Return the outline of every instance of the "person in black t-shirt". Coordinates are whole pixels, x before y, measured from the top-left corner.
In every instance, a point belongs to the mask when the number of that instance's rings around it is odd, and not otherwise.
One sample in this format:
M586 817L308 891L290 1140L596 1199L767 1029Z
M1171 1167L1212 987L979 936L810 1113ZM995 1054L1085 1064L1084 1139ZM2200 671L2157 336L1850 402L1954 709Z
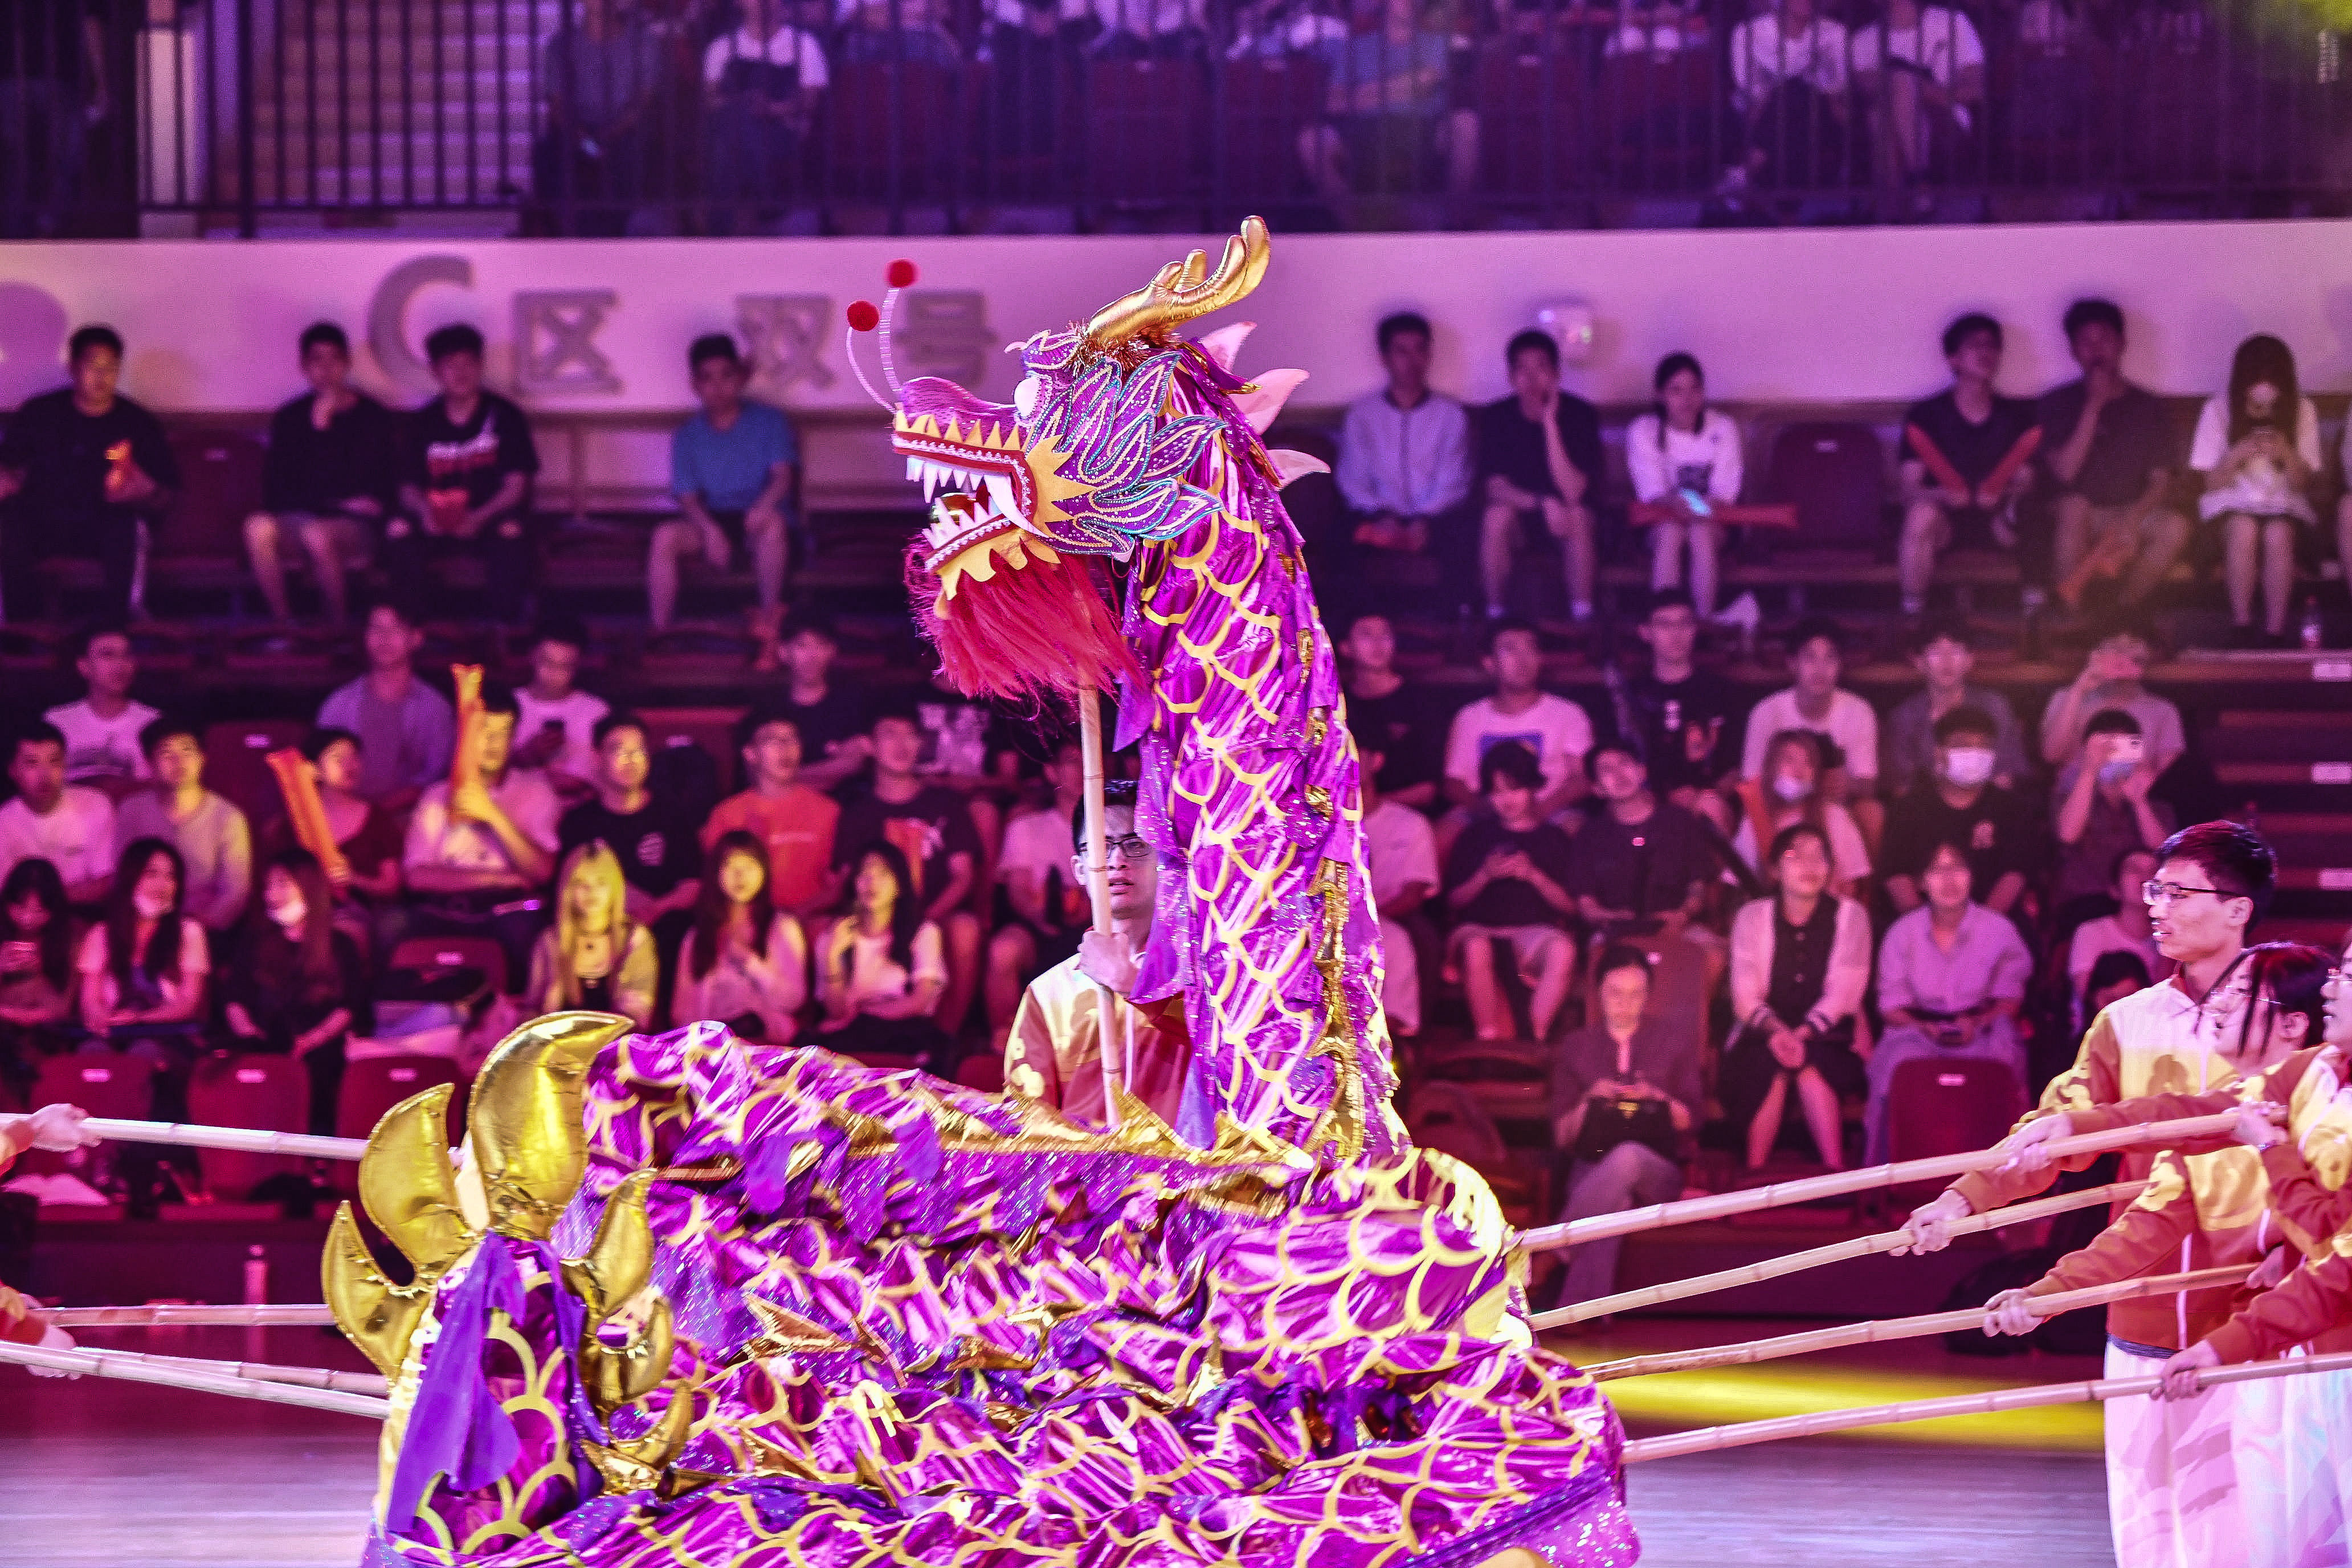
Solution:
M2089 582L2096 576L2120 576L2122 602L2136 605L2153 591L2189 538L2189 521L2167 500L2173 472L2180 461L2169 419L2158 397L2126 381L2120 369L2126 337L2121 310L2107 300L2083 300L2070 306L2063 321L2069 346L2084 376L2044 395L2039 411L2042 435L2037 460L2053 492L2055 593L2070 605L2077 605Z
M1592 811L1572 838L1569 884L1582 919L1592 926L1613 928L1612 934L1679 936L1698 917L1708 888L1720 868L1704 826L1694 816L1653 795L1640 758L1626 742L1612 740L1598 743L1583 761L1602 809Z
M1580 623L1591 616L1595 572L1593 502L1603 469L1599 416L1591 403L1560 389L1558 344L1544 331L1528 330L1511 338L1506 351L1514 394L1480 410L1477 427L1480 479L1475 491L1484 509L1479 560L1489 619L1506 615L1507 590L1525 518L1536 515L1562 545L1571 613Z
M107 120L110 107L103 7L61 0L30 0L0 7L0 239L52 237L61 228L79 197L89 129Z
M814 615L797 612L782 629L778 645L787 677L782 699L767 703L765 711L792 721L800 736L803 758L797 778L807 786L832 794L867 765L872 754L868 715L861 694L833 676L832 667L839 647L832 624Z
M1718 787L1738 769L1747 707L1725 680L1694 664L1698 619L1691 594L1678 587L1655 592L1638 631L1652 654L1649 670L1621 679L1611 668L1616 733L1645 765L1650 788L1671 804L1702 816L1725 835L1732 831L1732 810Z
M283 563L296 548L310 566L330 621L340 626L348 619L347 570L363 566L371 555L373 533L385 518L394 489L394 431L391 414L377 401L350 387L351 353L344 331L331 322L318 322L302 332L299 351L301 372L312 391L280 406L271 419L262 509L246 519L245 534L248 556L260 590L277 621L291 621Z
M864 848L878 839L905 854L914 886L906 890L923 904L925 918L940 924L950 978L933 1018L953 1037L978 987L982 927L969 905L982 848L965 798L954 789L925 783L919 772L925 733L912 717L896 711L877 719L870 733L873 776L870 791L844 805L835 836L836 868L850 869Z
M567 863L572 851L583 845L602 841L618 858L626 889L626 913L630 921L653 931L663 972L660 1003L665 1004L674 977L676 953L691 924L700 889L699 826L647 789L652 753L646 726L635 713L614 712L598 721L592 732L598 758L597 795L566 811L558 824L559 863Z
M478 552L487 563L489 599L497 616L514 622L526 613L532 575L532 546L528 529L531 481L541 467L526 417L516 404L485 388L482 383L483 338L478 331L462 323L439 328L425 339L426 357L442 393L417 411L410 422L399 500L402 514L386 525L383 564L397 595L412 604L424 603L425 564L433 556Z
M1934 776L1931 786L1914 788L1899 799L1888 815L1882 858L1888 898L1897 910L1907 914L1925 900L1920 879L1938 846L1948 842L1964 848L1969 858L1973 887L1987 889L1981 903L1998 914L2011 915L2024 890L2036 846L2028 840L2033 829L2024 804L2011 792L1991 783L1997 764L1995 720L1981 710L1963 706L1948 712L1936 723Z
M1384 614L1368 613L1356 616L1346 626L1339 647L1347 660L1345 684L1349 727L1362 742L1361 750L1378 753L1384 760L1376 784L1381 796L1415 809L1426 810L1438 804L1441 748L1428 724L1424 694L1410 687L1393 668L1395 643L1392 623Z
M2042 436L2031 401L2001 396L1994 389L2002 357L2003 330L1991 317L1971 312L1950 324L1941 343L1955 381L1945 392L1913 405L1906 415L1899 468L1906 505L1900 548L1902 607L1909 616L1923 613L1937 554L1957 542L1979 547L2016 542L2014 507L2032 481L2030 459Z
M68 346L71 385L25 400L0 438L0 582L10 619L36 618L38 562L58 556L97 558L104 576L107 616L128 618L144 531L165 513L182 479L161 423L149 410L118 392L124 345L111 328L89 324L74 332Z
M1539 816L1542 772L1533 751L1513 740L1494 745L1480 762L1480 784L1490 810L1474 819L1454 841L1445 864L1445 902L1459 922L1453 932L1448 967L1464 984L1478 1039L1514 1038L1517 1026L1508 996L1501 985L1501 949L1507 949L1522 980L1530 986L1529 1022L1533 1039L1549 1039L1573 978L1576 950L1565 926L1573 914L1570 842L1566 832Z

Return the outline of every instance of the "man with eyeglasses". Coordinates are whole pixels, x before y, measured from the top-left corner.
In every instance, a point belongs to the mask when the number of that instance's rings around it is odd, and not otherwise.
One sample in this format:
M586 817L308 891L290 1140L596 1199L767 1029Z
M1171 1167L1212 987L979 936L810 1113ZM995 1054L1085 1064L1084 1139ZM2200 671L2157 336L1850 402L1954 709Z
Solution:
M1005 1077L1009 1090L1053 1105L1072 1120L1100 1126L1107 1123L1097 984L1113 993L1115 1047L1124 1064L1127 1090L1172 1127L1177 1120L1192 1050L1181 993L1140 1004L1133 1002L1142 957L1152 931L1160 874L1156 852L1136 831L1136 784L1125 780L1106 784L1104 820L1111 932L1086 931L1076 953L1040 973L1024 992L1007 1045ZM1087 886L1088 845L1082 805L1074 812L1072 876Z
M2172 978L2109 1005L2085 1032L2074 1065L2047 1086L2039 1105L2005 1142L2012 1155L2004 1166L1963 1176L1910 1217L1911 1249L1929 1253L1948 1245L1952 1222L2032 1196L2053 1184L2060 1169L2085 1169L2089 1155L2053 1161L2041 1147L2120 1102L2159 1094L2210 1094L2234 1080L2217 1013L2227 1009L2234 989L2221 985L2244 952L2247 931L2265 911L2276 882L2275 856L2257 834L2241 824L2216 820L2180 830L2158 847L2157 874L2144 889L2158 951L2179 966ZM2231 1466L2234 1402L2210 1399L2191 1405L2116 1401L2105 1414L2110 1521L2119 1566L2244 1562L2245 1521ZM2227 1288L2116 1303L2108 1309L2107 1377L2152 1375L2171 1355L2222 1325L2232 1292ZM2221 1264L2201 1228L2163 1261L2162 1272L2186 1271ZM2147 1181L2168 1151L2140 1148L2124 1152L2119 1180Z

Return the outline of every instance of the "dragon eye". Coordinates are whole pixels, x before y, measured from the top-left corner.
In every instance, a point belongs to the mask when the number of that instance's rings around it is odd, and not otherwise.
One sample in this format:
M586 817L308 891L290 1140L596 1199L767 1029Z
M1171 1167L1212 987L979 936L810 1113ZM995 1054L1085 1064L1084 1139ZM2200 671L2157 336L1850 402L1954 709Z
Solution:
M1024 376L1014 391L1013 401L1018 414L1024 418L1032 417L1040 390L1040 383L1034 375Z

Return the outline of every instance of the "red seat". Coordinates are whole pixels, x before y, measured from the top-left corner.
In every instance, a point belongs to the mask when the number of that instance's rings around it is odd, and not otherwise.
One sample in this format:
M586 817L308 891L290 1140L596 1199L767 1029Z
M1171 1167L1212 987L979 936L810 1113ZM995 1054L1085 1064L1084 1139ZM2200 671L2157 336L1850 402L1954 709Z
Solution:
M1320 115L1326 94L1326 75L1320 63L1306 58L1245 58L1225 63L1218 68L1219 110L1211 125L1218 140L1217 174L1219 194L1245 207L1282 202L1297 195L1305 174L1299 153L1299 132Z
M284 801L276 776L266 763L269 752L300 743L312 727L299 720L264 719L213 722L204 734L205 784L243 811L255 831L284 814Z
M1585 118L1590 107L1580 92L1582 65L1538 41L1514 49L1499 43L1478 61L1472 86L1473 104L1479 117L1484 189L1498 197L1550 198L1590 183Z
M1884 513L1886 466L1877 433L1866 423L1801 422L1782 428L1772 446L1760 500L1796 507L1799 520L1796 534L1789 542L1798 549L1877 552L1888 538Z
M710 757L722 790L739 775L740 764L734 732L746 710L740 707L697 707L689 708L650 708L637 710L646 726L649 750L656 754L670 748L691 745L699 747Z
M1728 115L1715 52L1707 48L1686 48L1665 54L1644 50L1607 58L1602 64L1598 85L1601 150L1613 189L1641 194L1685 191L1711 184L1729 157L1738 134Z
M189 1121L196 1124L289 1132L308 1131L309 1078L303 1064L292 1056L248 1054L202 1063L189 1083ZM269 1177L301 1167L298 1158L205 1148L196 1152L205 1188L216 1196L241 1199Z
M1898 1067L1890 1084L1885 1110L1889 1160L1898 1162L1985 1149L2004 1137L2024 1108L2023 1091L2010 1068L1997 1061L1956 1056L1915 1058ZM1889 1189L1885 1201L1903 1211L1935 1195L1946 1184L1933 1181Z
M1089 63L1087 76L1086 192L1091 201L1165 205L1185 202L1197 193L1202 133L1208 119L1205 75L1200 63L1180 59L1094 60Z
M486 979L486 994L503 994L506 989L506 953L496 939L485 936L457 935L406 938L397 944L383 966L385 975L464 969L479 972Z
M45 1058L38 1067L31 1099L35 1106L63 1102L78 1106L94 1118L147 1121L152 1112L154 1065L146 1059L108 1053L62 1055ZM48 1173L66 1169L71 1156L43 1151L27 1151L15 1169L27 1173Z
M956 153L970 143L963 107L961 71L940 65L908 62L836 66L824 96L822 166L834 201L855 204L943 200L950 188Z
M340 1089L336 1122L337 1135L348 1138L368 1138L385 1113L403 1101L439 1084L460 1084L464 1079L457 1064L445 1057L417 1054L364 1058L348 1064ZM462 1134L463 1094L452 1096L451 1142Z

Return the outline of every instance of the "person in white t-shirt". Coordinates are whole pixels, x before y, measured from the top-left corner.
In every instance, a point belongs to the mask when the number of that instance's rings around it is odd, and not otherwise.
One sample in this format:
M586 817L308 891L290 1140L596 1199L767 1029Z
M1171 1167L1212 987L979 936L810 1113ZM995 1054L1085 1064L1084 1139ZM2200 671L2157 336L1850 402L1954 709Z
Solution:
M1985 97L1985 51L1971 21L1959 10L1907 0L1888 0L1885 19L1853 35L1851 62L1857 87L1869 104L1879 184L1891 188L1916 179L1950 158L1956 141L1972 130L1974 109Z
M458 790L446 778L425 787L410 819L402 858L405 882L415 903L412 929L419 935L488 934L506 951L509 988L522 984L544 914L541 894L553 874L560 837L560 802L541 772L515 765L513 753L519 709L512 690L486 681L482 690L483 713L475 735L477 776Z
M1734 29L1729 42L1734 105L1746 121L1749 148L1742 173L1749 182L1768 177L1777 184L1802 185L1834 177L1842 162L1847 109L1849 40L1844 26L1820 14L1816 0L1769 0L1758 13Z
M1405 924L1436 891L1442 881L1435 837L1431 822L1421 812L1381 795L1376 783L1384 759L1379 750L1366 750L1359 740L1359 756L1363 809L1361 825L1370 891L1381 927L1384 970L1383 1007L1394 1033L1406 1038L1419 1034L1423 1019L1416 930ZM1414 925L1426 931L1426 921L1415 921Z
M1647 524L1653 550L1653 592L1683 586L1683 557L1686 547L1689 560L1689 591L1701 619L1712 616L1716 607L1723 525L1712 517L1715 507L1738 501L1745 474L1740 428L1729 414L1707 407L1703 368L1692 354L1678 352L1664 357L1654 374L1656 407L1634 419L1627 431L1624 454L1636 500L1670 509L1675 520Z
M1751 711L1746 730L1741 775L1750 781L1763 778L1766 751L1775 736L1788 730L1808 730L1827 739L1841 755L1829 756L1823 784L1825 799L1846 806L1874 842L1883 823L1883 807L1875 798L1880 755L1877 715L1868 701L1840 688L1843 633L1834 622L1816 616L1799 623L1790 636L1792 685L1762 699Z
M49 709L44 716L66 737L66 781L101 789L117 799L151 777L150 769L139 740L142 728L159 716L157 710L131 699L128 693L136 675L136 660L130 637L121 626L102 625L85 631L75 641L75 668L85 684L85 698Z
M514 760L518 766L542 771L560 796L572 805L597 793L600 763L593 731L611 710L604 700L577 689L575 683L587 642L586 628L574 619L544 622L532 638L530 682L514 694L520 710Z
M2234 354L2228 390L2204 404L2192 438L2189 464L2201 479L2200 518L2221 530L2224 550L2224 576L2233 625L2242 642L2250 642L2258 572L2264 612L2263 630L2270 641L2282 643L2294 593L2296 545L2300 532L2317 521L2311 492L2324 468L2316 407L2300 394L2294 356L2283 340L2259 333L2242 342Z
M710 105L705 119L705 184L715 204L710 216L714 232L728 234L763 223L777 195L798 183L800 157L821 94L830 82L824 48L814 36L791 25L784 0L742 0L743 26L734 33L714 39L703 52L702 77Z
M1446 748L1444 792L1462 814L1482 808L1478 765L1487 752L1506 740L1523 742L1538 759L1544 785L1537 805L1538 816L1549 819L1580 798L1588 790L1581 760L1592 744L1593 733L1589 717L1575 702L1540 690L1541 654L1536 630L1525 621L1507 617L1495 621L1488 631L1484 668L1496 683L1495 694L1465 706L1453 718Z
M93 906L106 898L114 868L115 809L100 791L66 783L66 741L55 724L38 721L19 732L10 756L9 773L16 796L0 806L0 880L26 858L44 858L54 864L65 884L70 903Z
M1000 921L988 946L984 994L992 1037L1001 1042L1011 1027L1025 986L1038 973L1074 954L1091 917L1086 889L1072 879L1070 868L1076 846L1071 825L1082 800L1083 756L1076 742L1066 742L1055 749L1044 772L1054 792L1050 805L1015 816L1006 825L995 870L1001 897Z

